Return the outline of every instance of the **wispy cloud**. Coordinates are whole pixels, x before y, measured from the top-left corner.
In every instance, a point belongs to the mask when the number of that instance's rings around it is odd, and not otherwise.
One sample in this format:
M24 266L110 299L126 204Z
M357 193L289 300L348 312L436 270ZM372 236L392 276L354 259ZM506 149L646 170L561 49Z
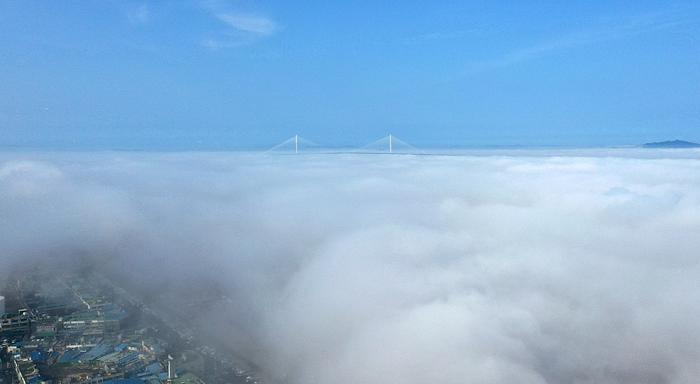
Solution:
M129 9L128 8L126 15L130 23L135 24L142 24L146 23L150 20L151 14L150 9L147 4L141 4L137 6Z
M235 9L225 2L217 1L207 1L203 3L203 7L214 19L218 20L219 24L225 26L224 30L218 32L213 36L208 37L202 40L202 46L215 50L219 49L239 47L251 44L264 38L274 35L279 29L278 23L270 17L259 12L241 11Z
M669 29L697 21L686 16L680 12L661 12L634 16L623 20L617 20L593 27L576 31L570 31L559 36L530 45L514 49L498 57L490 59L474 61L469 64L463 75L467 75L510 66L538 58L546 55L565 50L588 45L632 37L646 33Z
M252 38L248 38L240 36L219 36L215 37L209 37L201 40L201 46L213 50L217 50L230 48L234 48L246 46L252 44L256 39Z
M426 43L437 41L452 40L464 37L470 34L476 33L476 30L457 30L453 31L441 31L429 32L409 37L403 40L403 44L410 45Z
M272 35L277 29L276 23L268 17L258 15L237 13L221 13L216 15L217 18L238 31L264 36Z

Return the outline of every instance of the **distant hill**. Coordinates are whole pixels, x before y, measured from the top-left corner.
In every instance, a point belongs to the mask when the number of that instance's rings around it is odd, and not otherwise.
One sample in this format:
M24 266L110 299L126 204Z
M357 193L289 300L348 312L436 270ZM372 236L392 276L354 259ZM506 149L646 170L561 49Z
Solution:
M644 148L700 148L700 144L681 140L675 140L671 141L656 142L642 144Z

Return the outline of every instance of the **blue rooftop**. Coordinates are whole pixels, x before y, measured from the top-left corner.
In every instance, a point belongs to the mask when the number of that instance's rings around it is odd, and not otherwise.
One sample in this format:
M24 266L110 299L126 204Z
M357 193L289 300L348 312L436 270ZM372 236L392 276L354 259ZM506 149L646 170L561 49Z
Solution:
M36 351L31 352L30 357L33 362L42 362L46 361L47 357L47 353L44 353L46 352L40 350L36 350Z
M67 351L59 358L58 362L61 363L70 363L78 361L83 352L80 351L76 349L77 350L69 350Z
M115 349L111 345L105 344L99 344L87 352L82 356L82 360L94 360L99 358L113 351Z

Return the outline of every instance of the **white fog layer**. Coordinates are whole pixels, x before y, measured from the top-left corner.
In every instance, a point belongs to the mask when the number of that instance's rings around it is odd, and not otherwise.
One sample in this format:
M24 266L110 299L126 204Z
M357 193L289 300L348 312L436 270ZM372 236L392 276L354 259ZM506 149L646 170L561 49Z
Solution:
M615 156L545 156L534 153L518 156L263 155L214 153L5 153L0 155L0 288L13 265L41 260L64 267L79 257L108 274L142 282L151 300L158 300L160 288L185 292L200 284L216 284L225 300L213 300L210 311L191 315L276 381L294 384L465 383L503 384L576 383L698 383L700 363L700 152L686 152L685 158L664 158L663 151L644 159L622 152Z

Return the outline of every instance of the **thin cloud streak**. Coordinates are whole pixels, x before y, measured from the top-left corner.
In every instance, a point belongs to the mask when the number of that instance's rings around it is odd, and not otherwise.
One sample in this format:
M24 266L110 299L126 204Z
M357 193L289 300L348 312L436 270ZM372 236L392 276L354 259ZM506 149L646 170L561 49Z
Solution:
M216 15L217 18L237 30L263 36L268 36L274 34L277 29L277 26L275 22L269 18L263 16L237 13L224 13Z
M406 45L413 45L438 41L452 40L462 38L468 35L473 34L478 34L478 30L456 30L454 31L446 31L430 32L417 35L404 39L403 42Z
M203 39L200 44L204 47L213 50L241 47L249 45L274 35L279 29L278 23L270 17L257 12L246 12L234 9L228 3L219 1L206 1L202 3L202 8L213 18L226 27L226 29Z
M595 28L590 28L585 30L570 32L561 36L532 45L515 49L497 58L485 60L475 61L469 64L467 69L460 74L462 76L480 73L485 71L508 67L514 65L536 59L546 55L578 47L633 37L641 34L670 29L698 21L686 17L684 12L660 12L632 17L620 22L613 23Z

